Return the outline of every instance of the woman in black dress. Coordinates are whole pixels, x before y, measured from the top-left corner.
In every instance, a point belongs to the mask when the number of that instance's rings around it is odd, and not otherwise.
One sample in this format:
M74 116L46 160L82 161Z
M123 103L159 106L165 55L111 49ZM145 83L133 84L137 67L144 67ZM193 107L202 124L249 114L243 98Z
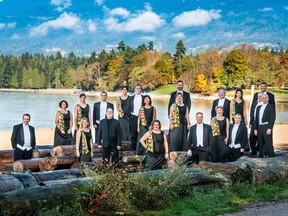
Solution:
M118 119L120 123L121 137L121 141L130 141L131 139L130 131L129 120L131 113L129 98L128 93L128 88L127 86L123 86L122 89L122 94L118 99L116 102L116 108L118 112Z
M224 162L223 156L222 158L223 153L227 147L228 142L229 130L229 120L225 117L223 115L223 108L222 106L219 106L215 107L216 112L216 116L211 119L211 123L212 131L214 138L214 142L212 146L211 147L211 161L214 162Z
M176 96L175 103L171 105L170 110L169 119L170 123L169 128L169 152L178 151L183 151L186 145L187 137L187 132L190 128L190 122L189 117L188 110L187 106L183 103L183 97L181 93L177 93Z
M235 122L235 120L234 119L236 114L240 114L242 117L242 124L246 125L248 124L247 119L246 107L246 103L244 99L243 98L243 93L242 89L237 89L234 96L234 99L231 100L230 107L230 124L234 124Z
M167 139L165 134L164 131L161 131L161 124L159 120L154 120L151 125L152 129L147 132L144 135L140 140L140 142L147 152L146 163L148 165L148 169L151 170L162 169L163 165L165 165L165 160L169 159L168 146Z
M73 119L72 114L68 109L67 111L68 106L68 102L66 100L62 100L59 104L60 109L61 110L57 111L55 118L55 123L56 125L54 139L54 145L55 147L61 145L70 145L72 140L72 133Z
M74 136L76 136L76 134L79 128L82 118L86 117L90 123L91 121L91 112L89 104L86 103L86 95L83 93L81 93L79 97L80 101L78 105L77 103L74 109L74 121L75 127Z
M141 139L144 134L148 131L151 125L152 121L156 119L156 110L154 106L152 106L152 103L151 98L149 95L145 95L143 98L142 102L142 106L140 107L138 119L137 130L140 135L139 139ZM142 145L138 141L136 151L136 155L144 155L146 152Z
M92 139L92 135L91 131L89 127L89 122L87 118L85 117L83 117L80 124L79 130L77 131L76 138L76 151L77 159L78 161L91 162L91 158L93 157L93 150Z

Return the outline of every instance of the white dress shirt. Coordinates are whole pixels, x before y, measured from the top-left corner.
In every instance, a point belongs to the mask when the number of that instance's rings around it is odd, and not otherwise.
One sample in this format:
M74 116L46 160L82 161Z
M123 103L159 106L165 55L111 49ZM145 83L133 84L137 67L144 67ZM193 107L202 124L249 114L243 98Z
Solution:
M101 101L100 104L100 117L99 121L102 121L100 120L105 119L106 112L107 110L107 101Z
M268 103L264 104L263 103L259 111L259 125L266 124L266 121L265 123L263 122L262 121L263 115L265 110Z
M140 94L135 94L134 100L133 104L134 102L134 109L132 113L132 115L138 116L139 115L139 111L142 104L142 95Z
M264 104L262 102L258 102L255 108L254 113L254 119L256 119L256 113L258 106L262 106Z
M220 98L219 97L218 106L222 106L223 107L224 106L225 98L222 99Z
M197 143L197 147L201 147L205 146L203 144L203 123L199 124L197 123L196 129Z
M235 141L237 132L240 124L234 124L232 131L231 139L231 143L228 145L232 148L240 148L241 146L241 144L240 143L236 144Z
M24 141L24 145L22 146L19 144L17 144L17 147L22 150L24 151L26 149L28 151L32 149L31 144L31 136L30 132L29 125L25 125L23 122L23 127Z

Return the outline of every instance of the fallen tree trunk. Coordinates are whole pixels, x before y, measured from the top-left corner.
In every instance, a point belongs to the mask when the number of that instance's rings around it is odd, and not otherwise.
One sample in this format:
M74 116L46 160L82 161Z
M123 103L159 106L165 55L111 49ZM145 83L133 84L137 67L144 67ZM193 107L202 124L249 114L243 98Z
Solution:
M51 151L51 156L66 156L64 155L69 156L67 155L71 156L75 156L76 154L76 146L74 145L62 145L60 146L54 147Z
M70 156L63 156L61 157L49 157L43 158L40 164L39 165L40 170L43 171L51 171L55 169L66 169L70 168L72 164L76 161L76 157Z
M0 163L0 171L13 171L13 163Z
M39 171L39 162L43 159L39 158L33 158L35 159L23 160L19 160L14 162L13 165L13 170L16 171L23 171L27 170L34 171Z
M139 163L144 162L145 156L133 155L135 156L124 156L122 159L123 162L127 164L129 163L130 164L141 164Z
M66 169L64 170L60 170L41 172L36 172L31 174L36 180L39 183L45 182L46 181L59 180L76 178L80 178L85 177L85 174L82 169Z
M33 152L32 157L35 158L40 158L49 157L51 155L50 151L51 153L51 149L37 149L33 150Z
M24 187L22 183L18 179L11 175L1 174L0 175L0 194L9 191L23 189Z
M14 151L12 150L0 150L0 163L13 163L14 161Z

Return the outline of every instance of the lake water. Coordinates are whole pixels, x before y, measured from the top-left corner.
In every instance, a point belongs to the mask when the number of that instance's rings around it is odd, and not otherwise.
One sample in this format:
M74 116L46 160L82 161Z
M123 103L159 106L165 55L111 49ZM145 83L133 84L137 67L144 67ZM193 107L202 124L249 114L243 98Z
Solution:
M22 122L22 115L28 112L31 116L31 120L30 124L37 128L55 128L54 120L55 114L58 109L58 102L63 99L68 100L69 106L68 110L73 111L74 107L79 101L78 95L57 95L11 92L0 92L0 130L11 130L15 124L18 124ZM192 100L192 107L190 113L191 123L195 123L195 114L200 111L204 113L204 122L209 124L212 102L213 101L201 100ZM161 122L163 126L168 126L168 101L164 99L162 100L154 100L152 95L153 106L155 106L157 111L157 117ZM277 115L276 122L288 123L288 104L279 104L276 105L277 111ZM100 100L99 97L91 97L87 96L86 102L92 107L94 103ZM111 98L108 94L108 101L113 103L115 107L116 97ZM117 117L117 113L115 113L115 117Z

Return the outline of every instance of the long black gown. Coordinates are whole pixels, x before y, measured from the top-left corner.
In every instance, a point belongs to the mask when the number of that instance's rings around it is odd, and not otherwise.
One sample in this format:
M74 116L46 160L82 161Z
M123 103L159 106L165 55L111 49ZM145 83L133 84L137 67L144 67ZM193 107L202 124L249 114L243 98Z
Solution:
M139 138L137 143L136 152L137 155L144 155L146 152L145 148L143 147L139 141L146 132L148 132L149 128L150 127L153 120L153 112L155 108L152 106L149 108L145 108L144 106L144 111L145 117L147 124L147 126L142 126L140 122L140 135L137 137Z
M187 139L187 125L186 114L187 106L184 104L183 106L179 106L177 105L179 110L180 126L181 127L174 127L173 130L169 129L169 152L176 151L183 151L186 145Z
M129 120L131 114L131 110L130 106L129 97L126 98L128 99L123 100L120 96L122 111L123 109L124 116L121 118L118 114L118 119L120 123L121 140L124 141L130 141L131 139L130 129Z
M55 147L61 145L71 145L72 143L72 133L68 134L68 131L70 127L70 112L69 110L66 114L64 113L63 112L64 120L64 124L65 134L61 133L60 129L56 127L55 129L54 140L54 145Z
M86 135L87 144L89 152L86 154L82 154L82 149L83 145L82 140L82 134L81 132L80 142L79 149L80 155L81 156L77 158L77 161L87 162L91 162L91 150L90 141L92 138L92 134L90 129L88 132L85 132L84 130L85 137Z
M146 161L147 166L148 164L148 169L151 170L162 169L165 164L165 154L164 137L164 133L162 130L159 135L152 132L153 146L154 151L153 153L148 151L147 154Z

